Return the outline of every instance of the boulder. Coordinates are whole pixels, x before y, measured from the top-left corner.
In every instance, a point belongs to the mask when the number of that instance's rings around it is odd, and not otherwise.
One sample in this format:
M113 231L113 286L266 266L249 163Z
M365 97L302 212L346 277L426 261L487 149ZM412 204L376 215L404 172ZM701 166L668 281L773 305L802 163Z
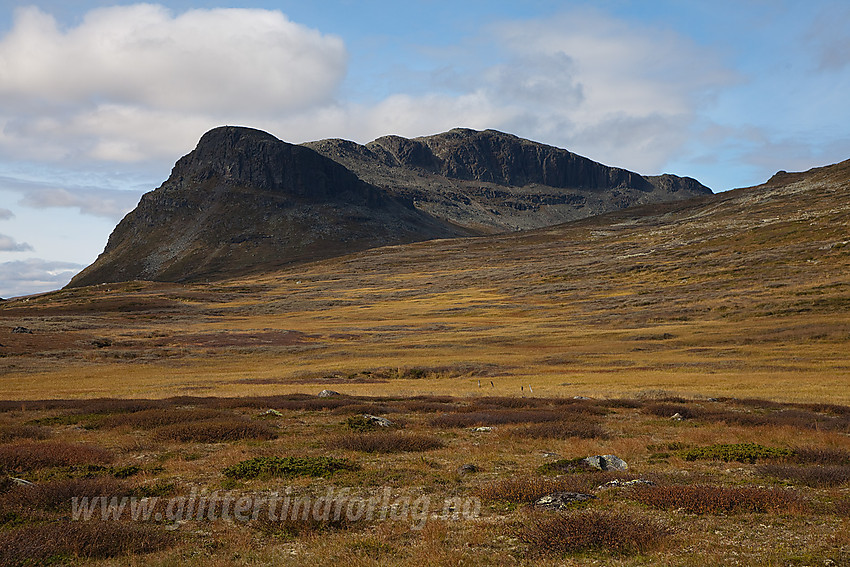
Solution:
M469 463L460 466L457 470L458 474L462 475L480 472L479 469L476 465Z
M342 395L340 393L332 390L328 390L326 389L319 392L318 397L323 398L333 397Z
M615 455L596 455L582 459L582 463L592 468L605 471L624 471L628 469L627 463Z
M369 421L375 426L389 428L397 426L394 422L386 418L369 414L361 414L362 418Z
M552 510L561 510L569 508L572 504L596 498L593 495L584 493L574 492L556 492L544 496L535 501L534 506L540 508Z

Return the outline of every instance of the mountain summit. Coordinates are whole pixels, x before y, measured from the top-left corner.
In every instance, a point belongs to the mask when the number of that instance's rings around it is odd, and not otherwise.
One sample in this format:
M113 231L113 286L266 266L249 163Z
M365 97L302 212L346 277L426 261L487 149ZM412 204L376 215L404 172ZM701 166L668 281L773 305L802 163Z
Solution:
M321 259L386 245L542 227L640 204L683 199L712 192L693 179L673 176L645 177L626 170L606 166L564 150L499 132L456 129L440 135L411 139L388 135L365 145L334 139L293 146L265 132L249 128L226 126L213 129L201 138L196 148L177 162L169 178L159 188L144 195L137 207L116 226L101 256L71 281L70 287L129 280L195 281L269 270L289 264Z

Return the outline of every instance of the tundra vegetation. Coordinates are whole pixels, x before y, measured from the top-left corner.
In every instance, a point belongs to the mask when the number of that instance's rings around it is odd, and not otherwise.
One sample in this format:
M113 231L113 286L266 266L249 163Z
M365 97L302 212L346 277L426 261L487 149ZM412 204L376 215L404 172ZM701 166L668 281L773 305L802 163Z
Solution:
M850 406L731 398L688 398L652 390L634 398L572 398L473 396L336 396L325 398L302 394L231 398L183 396L159 399L78 399L1 402L0 417L0 564L12 566L52 564L107 565L248 565L252 564L457 565L669 564L684 565L729 564L775 565L850 562ZM274 494L317 499L331 488L334 494L368 499L385 493L429 504L418 518L393 512L352 519L348 515L272 517L265 506L241 520L216 516L168 516L170 502L217 494L263 502ZM133 519L129 509L102 520L99 510L89 519L72 520L74 498L147 498L155 513L146 519ZM563 492L593 495L555 512L533 505L542 496ZM599 471L582 462L584 456L616 454L630 465L625 471ZM351 428L364 413L389 417L395 427ZM479 502L470 514L445 514L444 503ZM789 415L819 427L800 428Z

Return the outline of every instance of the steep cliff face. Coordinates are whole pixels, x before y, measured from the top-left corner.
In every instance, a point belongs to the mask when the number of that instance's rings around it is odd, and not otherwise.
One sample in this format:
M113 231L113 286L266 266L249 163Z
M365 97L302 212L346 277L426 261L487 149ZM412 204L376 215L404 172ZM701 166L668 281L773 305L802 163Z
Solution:
M195 150L177 162L168 180L159 188L144 195L138 206L117 225L99 259L73 279L70 286L139 279L169 281L188 281L261 271L288 264L319 259L379 246L470 234L414 208L411 202L362 181L352 171L306 147L287 144L264 132L247 128L221 127L204 134Z
M709 189L693 179L668 175L645 177L630 171L601 164L563 149L534 142L493 130L455 129L442 134L412 139L395 136L385 136L363 146L345 140L325 140L305 145L348 167L360 177L396 195L413 200L417 208L471 229L487 232L536 228L595 215L631 206L683 199L712 193Z

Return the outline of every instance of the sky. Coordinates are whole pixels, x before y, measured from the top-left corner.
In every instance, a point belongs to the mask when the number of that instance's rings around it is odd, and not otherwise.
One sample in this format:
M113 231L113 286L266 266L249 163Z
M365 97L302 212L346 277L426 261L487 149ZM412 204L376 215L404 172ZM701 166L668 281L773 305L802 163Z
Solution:
M192 150L204 131L223 124L252 126L294 143L334 137L365 143L383 135L424 136L459 127L499 130L567 149L597 161L646 174L670 173L694 177L717 192L762 183L778 170L798 171L850 159L850 33L850 1L809 0L617 1L380 0L250 1L163 0L158 3L93 0L0 0L0 298L59 289L101 253L115 224L136 205L141 195L163 184L176 160Z

